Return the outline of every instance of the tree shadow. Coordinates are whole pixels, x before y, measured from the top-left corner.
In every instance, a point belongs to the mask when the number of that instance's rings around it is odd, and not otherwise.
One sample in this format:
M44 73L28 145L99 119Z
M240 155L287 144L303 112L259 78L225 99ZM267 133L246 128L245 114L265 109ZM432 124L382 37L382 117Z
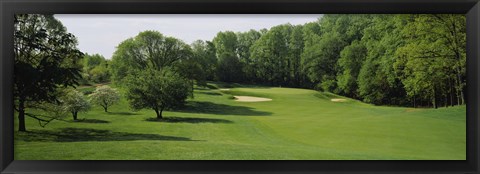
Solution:
M195 124L200 123L233 123L233 121L222 119L203 118L182 117L181 117L165 117L161 119L153 118L148 118L144 121L157 122L178 123L191 123Z
M83 123L110 123L110 121L103 120L97 119L82 119L73 121L70 122Z
M217 92L205 91L196 91L196 93L204 94L208 95L212 95L221 96L222 94Z
M125 116L132 115L138 115L140 114L129 112L107 112L107 114L112 115L127 115Z
M146 140L151 140L174 141L199 141L197 140L192 140L189 138L184 137L168 136L153 134L130 133L124 132L113 132L108 130L104 130L84 128L61 128L63 129L51 130L36 130L30 131L23 133L19 133L14 137L18 140L21 140L29 142L72 142L95 141L123 141Z
M189 101L183 108L175 109L174 111L180 112L191 113L202 113L206 114L225 115L231 115L252 116L268 116L273 114L270 112L260 111L256 111L252 109L254 108L242 106L234 106L222 104L212 103L214 102L196 101Z

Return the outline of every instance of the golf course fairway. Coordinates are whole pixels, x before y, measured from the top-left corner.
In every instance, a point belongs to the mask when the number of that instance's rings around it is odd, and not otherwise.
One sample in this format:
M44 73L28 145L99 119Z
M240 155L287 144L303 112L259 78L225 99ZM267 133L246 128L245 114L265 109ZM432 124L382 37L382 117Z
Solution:
M245 160L466 160L466 107L462 106L434 109L376 106L340 96L305 89L270 87L254 87L237 85L227 90L211 83L209 88L196 86L193 98L188 100L186 107L172 111L164 111L164 120L156 120L154 111L145 109L135 112L130 109L125 97L121 97L120 103L112 106L107 114L100 106L94 106L91 111L78 114L81 121L73 122L70 114L62 121L54 121L44 127L40 126L36 120L27 117L27 132L15 132L15 160L203 160L220 160L224 159ZM232 96L246 96L266 98L272 100L256 102L239 102Z

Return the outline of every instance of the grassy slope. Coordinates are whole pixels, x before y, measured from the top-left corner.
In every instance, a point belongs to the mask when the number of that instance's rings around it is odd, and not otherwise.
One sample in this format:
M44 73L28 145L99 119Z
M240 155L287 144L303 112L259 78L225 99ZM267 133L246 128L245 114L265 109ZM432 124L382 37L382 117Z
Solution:
M135 112L130 111L125 100L111 108L112 113L104 113L100 107L95 107L91 112L79 114L81 118L86 118L86 122L69 122L55 121L43 129L34 120L28 119L27 128L32 132L16 134L15 160L46 159L126 159L130 160L161 159L465 159L465 114L465 106L437 109L420 109L374 106L351 100L344 103L331 102L329 97L335 97L310 90L286 88L244 88L238 87L225 92L214 89L195 89L195 98L190 101L188 107L179 111L164 112L167 122L149 121L154 116L154 112L150 110ZM271 102L243 103L230 99L232 95L249 95L273 98Z

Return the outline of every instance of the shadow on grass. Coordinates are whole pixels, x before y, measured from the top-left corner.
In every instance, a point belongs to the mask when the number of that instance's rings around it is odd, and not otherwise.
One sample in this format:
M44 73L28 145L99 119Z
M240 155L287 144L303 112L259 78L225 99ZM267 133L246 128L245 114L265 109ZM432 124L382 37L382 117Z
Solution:
M207 90L218 89L217 87L209 84L205 85L203 85L195 86L194 89L197 90Z
M128 115L126 116L131 115L138 115L140 114L129 112L107 112L107 114L112 115Z
M204 94L209 95L213 95L220 96L223 94L216 92L208 92L204 91L206 92L202 91L196 91L196 93Z
M148 118L144 121L157 122L178 123L195 123L193 124L202 123L233 123L232 121L223 119L202 118L183 117L165 117L162 119L152 118Z
M101 120L97 119L79 119L81 120L71 121L71 122L86 123L110 123L110 121Z
M251 116L268 116L273 114L270 112L260 111L256 111L252 109L254 108L242 106L234 106L222 104L212 103L214 102L194 101L189 101L184 108L173 110L178 112L193 113L215 114L216 115L230 115Z
M123 141L146 140L151 140L174 141L198 141L196 140L192 140L189 138L184 137L166 136L155 134L143 134L137 133L117 132L113 132L108 130L104 130L84 128L61 128L63 129L51 130L36 130L30 131L23 133L19 133L14 137L18 140L21 140L29 142L53 142L72 142L95 141Z

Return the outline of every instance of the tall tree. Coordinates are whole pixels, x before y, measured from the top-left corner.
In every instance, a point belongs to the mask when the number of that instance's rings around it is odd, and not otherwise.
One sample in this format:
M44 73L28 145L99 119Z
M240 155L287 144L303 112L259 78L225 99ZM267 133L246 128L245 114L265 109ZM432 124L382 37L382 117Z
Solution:
M313 83L318 85L318 87L326 91L333 91L336 87L335 83L334 83L337 72L337 63L340 53L347 44L348 43L344 42L339 33L334 32L334 33L325 34L321 37L316 35L312 35L311 37L320 39L317 42L312 44L306 45L302 54L302 65L305 72Z
M14 69L14 85L15 109L18 111L19 131L26 131L25 122L25 117L27 108L41 102L54 102L58 101L58 96L56 91L61 87L77 85L80 78L80 74L81 66L79 61L83 57L83 53L77 49L77 41L74 35L68 33L65 27L52 15L26 14L15 15L14 26L14 52L15 56ZM38 117L31 117L39 119Z
M217 59L215 53L215 48L212 42L207 41L197 40L191 44L193 54L192 59L189 63L197 64L196 68L192 68L192 71L197 70L197 72L192 72L191 75L194 76L202 76L197 78L199 79L203 79L203 81L208 80L214 80L216 67L217 65ZM190 65L193 66L195 65Z
M291 25L289 24L272 27L267 33L266 33L260 37L260 39L252 46L251 50L251 54L252 60L256 63L257 71L257 76L263 80L271 85L281 85L285 86L288 85L289 77L289 61L288 56L289 37L291 30Z
M406 104L405 92L399 78L393 69L393 65L395 61L395 50L402 45L404 41L401 36L400 33L405 23L401 15L376 15L371 18L372 24L364 29L361 41L367 49L367 54L364 62L361 68L357 79L358 87L358 94L363 101L375 104L404 105Z
M251 57L250 50L254 43L260 38L262 34L259 32L255 30L250 30L246 32L240 32L236 33L238 42L237 47L237 54L239 57L241 63L242 63L243 71L245 75L245 79L250 82L253 82L258 80L256 76L256 65L254 61L253 61Z
M217 77L220 81L229 82L239 82L243 80L244 75L243 74L241 61L240 63L237 53L237 49L238 43L237 38L235 33L230 31L224 32L219 32L213 40L215 47L216 52L216 56L218 60L217 71Z
M365 60L367 52L367 48L363 44L356 40L351 45L347 46L341 51L340 56L338 63L340 71L337 77L338 82L338 86L342 93L347 95L351 97L358 97L357 91L358 87L357 80L358 76L364 60Z
M304 87L303 83L308 83L306 79L306 75L302 72L301 55L303 51L304 47L304 39L303 26L299 25L295 25L297 26L292 26L292 28L289 39L288 46L288 58L289 62L288 67L289 65L289 86L298 87Z
M122 81L127 75L136 71L148 68L159 70L169 66L173 66L182 60L187 60L193 55L190 47L182 41L171 37L166 37L156 31L145 31L139 33L136 37L125 40L117 46L117 49L112 57L111 69L114 82L118 83L122 83Z
M406 40L407 44L397 50L398 61L395 63L398 72L402 76L404 84L409 95L414 97L420 94L432 103L433 107L439 107L440 100L445 106L449 103L453 105L451 88L454 88L456 92L457 104L464 104L465 70L466 56L465 52L466 48L465 25L466 20L464 15L407 15L409 21L405 27L402 33Z

